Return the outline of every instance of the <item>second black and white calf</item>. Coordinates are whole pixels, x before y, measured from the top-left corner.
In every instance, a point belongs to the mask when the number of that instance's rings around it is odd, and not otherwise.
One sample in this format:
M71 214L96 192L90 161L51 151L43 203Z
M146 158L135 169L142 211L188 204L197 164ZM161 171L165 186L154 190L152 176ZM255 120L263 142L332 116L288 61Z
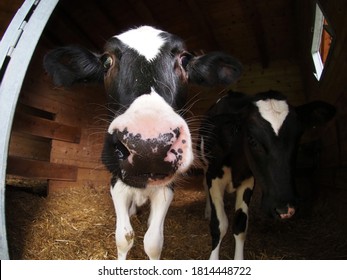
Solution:
M297 204L294 186L293 172L297 150L300 138L305 129L322 124L331 119L335 113L335 108L327 103L315 101L298 107L290 106L284 96L277 92L271 91L248 96L242 93L232 92L219 100L208 112L206 118L201 127L199 149L205 165L205 178L204 182L208 197L206 207L206 216L210 218L210 224L212 239L212 251L209 259L218 259L221 242L228 229L228 220L224 207L224 192L236 192L235 214L233 224L233 231L235 239L235 259L243 259L243 252L248 223L248 208L252 196L254 185L260 188L262 193L262 209L271 216L281 219L291 218L295 213Z
M239 78L241 71L240 63L231 56L221 53L212 53L201 56L195 56L187 51L183 41L175 35L147 26L142 26L113 37L107 42L103 53L98 54L77 46L57 48L46 55L44 63L46 70L53 76L54 84L68 86L76 82L103 81L114 112L106 135L102 158L103 162L112 174L111 192L117 216L116 241L119 259L125 259L134 241L134 232L130 222L130 216L136 212L136 208L150 199L151 209L147 231L144 237L144 249L150 259L159 259L162 251L164 219L173 197L173 184L178 175L187 171L193 161L192 141L188 125L179 113L185 104L187 97L187 84L190 82L202 85L213 86L218 84L227 85Z

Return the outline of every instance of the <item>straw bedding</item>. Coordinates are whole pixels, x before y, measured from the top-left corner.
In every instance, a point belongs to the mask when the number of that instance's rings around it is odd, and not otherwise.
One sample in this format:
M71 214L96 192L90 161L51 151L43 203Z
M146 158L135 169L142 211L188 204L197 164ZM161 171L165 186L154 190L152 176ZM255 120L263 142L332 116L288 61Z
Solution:
M11 259L17 259L116 259L116 249L114 237L115 221L115 214L108 186L86 186L79 188L68 188L43 196L10 187L6 190L7 233ZM293 219L285 222L271 220L259 213L259 190L256 190L252 202L248 235L245 248L245 258L250 259L347 259L347 221L345 217L346 195L341 191L335 190L329 195L324 193L316 195L314 200ZM205 197L200 176L191 176L185 183L175 188L175 198L169 210L165 223L165 238L162 259L207 259L210 251L210 239L208 222L204 218ZM134 246L128 255L128 259L147 259L142 245L150 206L146 205L131 219L136 236ZM232 259L234 244L233 236L229 231L222 244L221 259ZM234 196L227 194L226 205L228 215L232 220Z

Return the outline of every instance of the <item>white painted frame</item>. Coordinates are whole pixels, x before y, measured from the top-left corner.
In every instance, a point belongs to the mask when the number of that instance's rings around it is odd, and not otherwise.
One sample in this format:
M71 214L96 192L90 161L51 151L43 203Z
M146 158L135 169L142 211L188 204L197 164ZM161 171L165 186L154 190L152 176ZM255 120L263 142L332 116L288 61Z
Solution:
M316 72L314 74L318 81L319 80L323 71L324 66L321 57L319 50L320 48L323 29L324 16L318 4L316 3L315 13L315 17L313 31L313 38L312 42L311 51L312 57Z
M312 32L313 32L313 36L311 49L311 53L313 62L315 69L314 76L317 78L318 82L321 78L323 72L324 66L320 53L320 48L324 25L324 21L325 17L318 3L316 3L314 24ZM331 47L330 50L331 52Z
M0 139L0 260L9 259L6 229L5 204L5 185L7 162L9 144L13 120L16 107L22 84L34 51L45 26L59 0L26 0L13 18L0 43L0 68L7 67L0 83L0 124L1 128ZM4 63L7 59L8 63Z

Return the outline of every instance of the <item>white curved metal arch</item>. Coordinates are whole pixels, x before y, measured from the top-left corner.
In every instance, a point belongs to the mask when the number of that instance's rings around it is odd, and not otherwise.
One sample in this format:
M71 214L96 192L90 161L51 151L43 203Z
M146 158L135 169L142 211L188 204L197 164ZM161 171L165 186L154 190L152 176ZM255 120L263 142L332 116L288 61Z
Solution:
M39 39L45 26L55 7L59 0L26 0L17 12L6 31L0 43L0 67L2 75L0 87L0 123L1 127L0 140L0 260L9 259L6 230L5 209L5 182L9 142L14 114L22 84L30 61Z

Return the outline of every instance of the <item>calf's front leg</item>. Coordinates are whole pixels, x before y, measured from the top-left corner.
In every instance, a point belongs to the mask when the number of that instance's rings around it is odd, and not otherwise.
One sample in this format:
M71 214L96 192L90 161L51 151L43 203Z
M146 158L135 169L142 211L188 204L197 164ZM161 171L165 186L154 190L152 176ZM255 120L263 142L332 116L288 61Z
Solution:
M148 229L144 237L144 247L145 251L149 258L155 260L160 258L162 250L164 239L164 223L167 212L170 205L172 201L174 195L173 191L171 187L158 187L153 191L152 191L149 197L151 204L151 210L148 222Z
M212 260L218 260L221 243L227 231L229 223L228 218L225 212L224 205L224 193L226 189L231 181L231 173L229 168L225 167L223 169L223 174L222 178L217 177L210 179L208 178L212 177L208 174L206 176L208 177L207 182L208 184L210 181L209 192L211 210L210 229L212 240L212 250L209 259Z
M236 196L235 211L235 215L233 223L233 232L235 240L235 249L234 260L244 260L244 243L245 243L248 226L248 214L249 204L253 193L254 183L254 177L252 176L242 182L240 186L237 189Z
M116 228L115 235L117 250L118 260L125 260L127 256L128 251L132 248L134 241L134 232L130 222L130 217L129 212L131 204L133 199L133 195L129 187L125 185L122 181L118 180L115 185L111 189L111 193L115 209L116 215Z

